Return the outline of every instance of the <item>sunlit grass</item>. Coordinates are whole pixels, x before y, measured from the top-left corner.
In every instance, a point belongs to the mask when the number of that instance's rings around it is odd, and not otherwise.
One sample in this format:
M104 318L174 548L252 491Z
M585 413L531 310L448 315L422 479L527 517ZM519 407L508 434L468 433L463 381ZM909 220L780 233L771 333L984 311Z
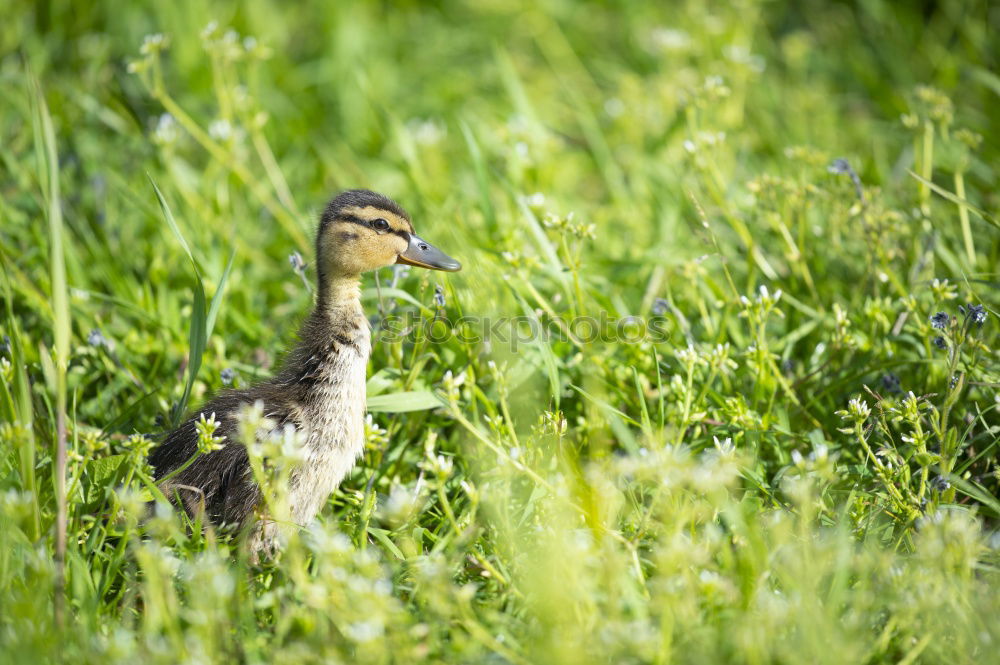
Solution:
M990 662L998 648L998 362L998 63L985 6L955 1L921 12L873 3L608 4L398 6L249 4L233 12L200 6L16 5L0 36L5 104L0 109L0 259L4 264L0 409L0 651L9 662L298 662L727 663ZM366 280L362 297L376 329L370 373L367 453L310 529L286 531L278 558L254 565L236 540L176 515L153 485L145 457L162 433L215 390L268 377L312 302L311 238L317 212L333 192L358 185L389 193L412 213L417 230L466 265L460 274L389 270ZM275 438L252 449L254 472L278 515L295 438ZM249 410L248 431L263 417Z

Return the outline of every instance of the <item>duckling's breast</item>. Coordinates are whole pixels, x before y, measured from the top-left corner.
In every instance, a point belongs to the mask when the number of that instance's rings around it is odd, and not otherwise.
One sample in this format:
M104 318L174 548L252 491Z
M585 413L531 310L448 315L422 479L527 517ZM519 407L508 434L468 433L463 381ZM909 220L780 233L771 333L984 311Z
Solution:
M330 495L351 469L364 450L364 421L366 406L366 370L370 347L369 333L366 325L363 331L348 342L335 342L316 364L310 388L298 406L297 422L305 438L305 453L303 462L290 478L290 506L293 520L301 526L311 521Z

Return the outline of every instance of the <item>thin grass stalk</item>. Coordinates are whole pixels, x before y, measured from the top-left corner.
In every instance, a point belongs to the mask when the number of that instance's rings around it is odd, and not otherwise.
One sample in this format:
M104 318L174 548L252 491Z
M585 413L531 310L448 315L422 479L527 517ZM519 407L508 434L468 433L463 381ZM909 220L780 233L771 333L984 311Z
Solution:
M967 205L959 204L958 207L964 245L970 269L975 269L976 263L976 252L972 234ZM966 198L964 178L964 174L960 169L954 173L955 189L956 196L963 202Z
M57 511L56 522L54 620L58 629L63 629L65 618L65 562L67 543L66 469L67 463L67 427L66 423L67 391L66 377L69 355L70 327L66 273L63 245L63 224L60 201L58 157L53 125L40 85L35 81L33 85L36 103L37 138L41 140L39 168L46 168L39 180L46 184L46 210L49 223L51 292L54 323L56 382L56 425L54 482Z

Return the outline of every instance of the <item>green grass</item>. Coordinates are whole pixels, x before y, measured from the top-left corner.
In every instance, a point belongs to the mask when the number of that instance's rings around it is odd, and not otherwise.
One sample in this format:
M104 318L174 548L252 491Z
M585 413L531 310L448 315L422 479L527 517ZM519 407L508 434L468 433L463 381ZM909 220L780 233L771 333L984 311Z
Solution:
M0 370L0 662L923 663L996 663L1000 645L999 467L1000 89L997 12L986 3L780 2L700 3L245 3L36 3L13 1L0 28L0 336L6 336ZM385 271L363 285L370 315L415 331L376 339L370 368L368 452L309 529L289 532L278 559L255 567L226 535L190 527L163 502L147 517L145 503L159 496L144 458L158 436L232 376L238 386L270 376L313 298L288 256L298 251L309 264L316 213L336 191L356 185L389 193L412 213L417 231L466 265L458 274Z

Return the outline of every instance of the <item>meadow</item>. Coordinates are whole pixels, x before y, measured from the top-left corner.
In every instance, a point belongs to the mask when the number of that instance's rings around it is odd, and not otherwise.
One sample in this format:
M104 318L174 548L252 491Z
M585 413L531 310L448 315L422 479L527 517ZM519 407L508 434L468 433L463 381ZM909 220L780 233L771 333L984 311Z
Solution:
M997 6L978 0L901 3L879 1L478 2L136 3L7 0L0 30L0 641L1 663L979 663L1000 662L1000 355L1000 56ZM233 537L177 515L154 486L146 455L171 426L215 391L270 376L313 302L312 236L325 201L351 186L384 191L411 212L417 232L465 264L455 275L393 268L365 278L363 298L375 330L369 373L367 452L309 529L287 529L277 557L253 564ZM266 453L277 493L294 453L277 441Z

